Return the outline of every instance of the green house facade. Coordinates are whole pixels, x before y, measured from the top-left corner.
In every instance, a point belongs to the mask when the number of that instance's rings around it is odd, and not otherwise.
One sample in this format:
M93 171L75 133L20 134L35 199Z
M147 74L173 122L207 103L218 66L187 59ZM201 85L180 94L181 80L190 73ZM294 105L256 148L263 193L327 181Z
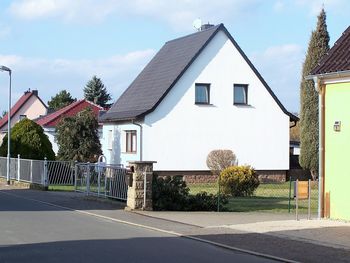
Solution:
M350 220L350 27L348 27L316 68L312 71L310 77L315 81L315 86L319 93L320 153L320 165L319 169L320 179L320 216L335 219Z

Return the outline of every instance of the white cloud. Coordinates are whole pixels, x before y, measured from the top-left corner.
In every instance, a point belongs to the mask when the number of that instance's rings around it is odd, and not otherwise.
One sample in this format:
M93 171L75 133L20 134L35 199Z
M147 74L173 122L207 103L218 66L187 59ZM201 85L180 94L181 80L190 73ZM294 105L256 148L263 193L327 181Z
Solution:
M93 22L100 21L112 15L123 16L143 16L159 20L181 30L187 28L191 28L192 21L200 16L205 22L219 23L227 18L236 19L245 15L251 14L262 0L218 0L209 2L204 0L179 0L175 1L153 0L131 0L127 1L117 0L21 0L15 0L9 8L11 13L17 17L23 19L36 19L57 18L64 21L76 21Z
M252 61L272 89L285 107L289 110L295 112L299 110L299 87L301 75L301 68L305 56L305 52L301 46L293 44L287 44L285 45L269 47L264 52L252 54Z
M41 97L46 101L52 96L62 89L66 89L71 92L73 96L80 98L83 96L83 88L87 81L94 75L96 75L101 78L115 100L122 93L155 53L153 49L147 49L113 56L108 58L100 59L81 59L77 60L61 59L51 59L23 57L14 55L0 55L0 65L5 65L11 68L13 73L13 103L26 89L38 89ZM1 92L0 101L0 110L4 110L7 103L7 95L3 94L8 92L2 87L7 87L7 78L1 76L0 77L0 88Z

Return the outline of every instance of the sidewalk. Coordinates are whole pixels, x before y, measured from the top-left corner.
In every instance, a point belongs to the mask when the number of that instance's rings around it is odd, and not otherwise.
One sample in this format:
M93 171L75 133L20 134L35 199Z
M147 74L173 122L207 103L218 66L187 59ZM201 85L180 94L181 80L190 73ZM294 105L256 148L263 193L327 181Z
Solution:
M324 246L350 250L350 223L324 219L319 220L315 219L309 220L305 219L295 220L295 214L263 213L242 213L224 212L220 213L212 212L158 212L142 211L136 213L148 216L199 226L205 228L224 228L231 229L248 233L255 233L273 236L311 243Z

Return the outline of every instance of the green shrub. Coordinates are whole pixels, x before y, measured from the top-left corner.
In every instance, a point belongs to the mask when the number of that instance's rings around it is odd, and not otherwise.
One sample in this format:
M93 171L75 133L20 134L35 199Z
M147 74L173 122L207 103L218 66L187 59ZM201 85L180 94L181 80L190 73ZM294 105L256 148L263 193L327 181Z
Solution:
M171 176L161 177L153 176L153 196L152 194L153 201L153 210L184 210L184 207L187 207L189 193L189 189L186 184L182 179L182 176Z
M182 176L169 176L161 177L153 176L153 210L182 211L217 211L218 196L214 194L209 194L206 192L200 192L195 195L191 195L185 181L184 182ZM220 211L224 211L224 207L228 202L227 198L224 196L220 196Z
M259 185L258 177L255 171L252 167L248 166L233 166L225 169L221 172L220 177L220 181L221 191L223 194L230 195L234 197L251 196Z
M216 194L209 194L206 192L201 192L194 195L190 195L189 197L187 210L190 211L217 211L218 207L218 195ZM222 195L221 197L220 195L219 211L225 211L225 205L228 204L228 200L226 196Z
M20 154L21 158L30 159L43 160L45 157L49 160L55 160L55 155L52 149L52 145L48 138L44 133L42 127L37 124L29 119L25 118L14 125L14 126L11 130L11 157L17 157L18 154ZM7 156L7 135L6 135L0 148L0 156Z

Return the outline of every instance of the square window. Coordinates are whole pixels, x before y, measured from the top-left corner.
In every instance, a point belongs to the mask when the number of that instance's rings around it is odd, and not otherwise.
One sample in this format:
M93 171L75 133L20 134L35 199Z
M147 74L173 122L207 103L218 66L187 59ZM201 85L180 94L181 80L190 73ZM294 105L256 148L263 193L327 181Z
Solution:
M234 84L234 99L233 97L234 104L243 105L247 105L248 101L247 96L248 89L248 85L246 84Z
M126 133L126 152L129 153L136 153L137 149L137 135L136 130L128 130L130 131L125 131Z
M210 84L195 84L195 104L209 104L210 102Z

